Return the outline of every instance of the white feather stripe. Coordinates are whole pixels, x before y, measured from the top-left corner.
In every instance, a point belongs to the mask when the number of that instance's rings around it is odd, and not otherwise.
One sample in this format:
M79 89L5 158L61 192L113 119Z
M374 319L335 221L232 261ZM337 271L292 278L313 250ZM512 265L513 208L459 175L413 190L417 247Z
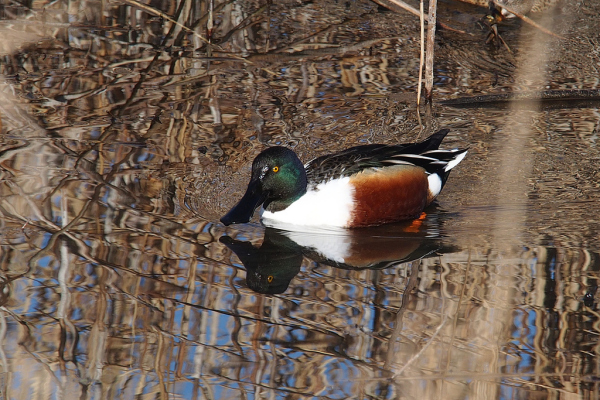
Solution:
M450 170L460 163L466 155L467 153L467 151L466 151L457 156L452 160L448 162L448 163L444 169L444 171L448 171Z
M391 164L406 165L413 165L415 164L408 161L392 159L388 159L390 160L386 160L386 162Z
M424 160L433 161L437 160L437 158L429 157L421 155L413 154L400 154L394 157L402 158L415 159L420 159Z
M426 155L441 154L449 154L461 152L462 150L458 148L454 148L456 149L435 149L426 151L420 154Z

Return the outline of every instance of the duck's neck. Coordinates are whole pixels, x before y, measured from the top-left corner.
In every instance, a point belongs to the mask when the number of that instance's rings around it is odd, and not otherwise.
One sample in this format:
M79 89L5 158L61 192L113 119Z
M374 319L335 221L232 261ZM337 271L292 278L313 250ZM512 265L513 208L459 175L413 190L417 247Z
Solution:
M264 209L270 212L278 212L284 210L297 200L303 196L307 190L305 186L303 189L295 193L294 194L283 199L267 200L263 205Z

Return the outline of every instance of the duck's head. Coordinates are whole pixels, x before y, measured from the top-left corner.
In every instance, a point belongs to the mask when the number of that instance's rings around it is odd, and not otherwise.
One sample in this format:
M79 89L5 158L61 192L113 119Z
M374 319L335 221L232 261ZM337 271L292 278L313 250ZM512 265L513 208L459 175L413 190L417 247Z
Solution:
M261 205L270 211L279 211L284 209L300 197L306 192L307 182L306 173L303 165L295 153L291 150L284 147L275 146L262 151L255 159L252 166L252 175L245 194L242 198L220 221L225 225L236 223L246 223L251 219L256 209Z

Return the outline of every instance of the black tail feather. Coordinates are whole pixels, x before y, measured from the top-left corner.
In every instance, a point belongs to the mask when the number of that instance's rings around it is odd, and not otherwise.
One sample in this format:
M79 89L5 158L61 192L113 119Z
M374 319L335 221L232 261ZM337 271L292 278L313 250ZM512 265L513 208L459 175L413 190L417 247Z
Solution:
M426 148L423 151L435 150L438 149L443 140L447 135L450 131L449 129L441 129L430 136L421 143L426 144Z

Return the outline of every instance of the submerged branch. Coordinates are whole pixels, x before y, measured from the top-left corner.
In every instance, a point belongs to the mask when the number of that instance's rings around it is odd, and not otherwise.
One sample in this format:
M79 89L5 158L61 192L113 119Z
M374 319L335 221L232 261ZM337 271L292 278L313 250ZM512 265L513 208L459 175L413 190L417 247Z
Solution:
M524 104L542 104L542 106L553 108L564 108L579 107L588 105L596 105L600 100L600 89L565 89L563 90L554 90L508 93L484 95L462 97L451 99L442 100L438 104L460 108L479 107L506 107L512 102L520 102Z

